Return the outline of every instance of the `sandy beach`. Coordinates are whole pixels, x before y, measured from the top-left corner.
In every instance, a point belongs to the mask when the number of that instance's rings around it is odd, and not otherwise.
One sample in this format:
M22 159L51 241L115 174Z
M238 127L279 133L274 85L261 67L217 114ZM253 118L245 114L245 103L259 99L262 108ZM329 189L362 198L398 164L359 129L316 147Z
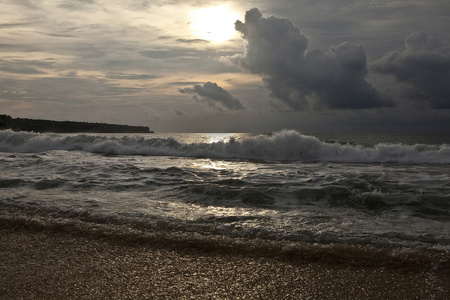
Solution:
M0 229L0 298L5 299L446 299L450 294L448 262L443 266L426 268L427 260L417 262L405 260L398 261L369 257L364 247L344 247L337 254L326 249L314 250L315 245L305 245L290 251L277 250L278 244L261 241L248 243L244 240L228 248L227 237L210 246L199 235L197 245L191 237L189 244L181 234L156 233L143 238L124 238L119 234L110 234L94 228L85 229L82 224L64 224L59 227L40 220L3 215ZM265 252L260 250L267 246L272 249ZM354 257L353 261L346 256Z

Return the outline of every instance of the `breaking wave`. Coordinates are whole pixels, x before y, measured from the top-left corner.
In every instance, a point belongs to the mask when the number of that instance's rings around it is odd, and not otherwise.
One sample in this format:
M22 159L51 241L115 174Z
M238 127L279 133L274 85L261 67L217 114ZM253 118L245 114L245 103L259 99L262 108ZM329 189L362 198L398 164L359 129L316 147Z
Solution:
M224 159L249 159L283 161L323 161L336 162L379 163L450 164L450 144L432 145L419 144L413 145L380 143L372 147L335 143L322 142L316 137L304 135L292 130L285 130L269 135L252 136L239 140L233 138L212 143L182 143L173 138L150 138L146 136L121 136L80 134L76 135L44 134L24 132L0 131L0 151L10 153L36 153L54 150L79 151L109 155L177 156L184 157L202 157Z

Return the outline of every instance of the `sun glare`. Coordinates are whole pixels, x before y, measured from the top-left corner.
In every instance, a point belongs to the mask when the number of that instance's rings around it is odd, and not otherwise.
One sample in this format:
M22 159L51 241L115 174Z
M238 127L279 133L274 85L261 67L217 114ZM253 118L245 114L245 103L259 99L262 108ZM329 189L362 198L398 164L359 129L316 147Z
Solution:
M209 7L196 10L191 13L191 21L190 25L192 31L198 38L218 43L226 41L233 38L236 34L234 27L234 23L240 17L237 13L226 7L222 6L217 6L213 7Z

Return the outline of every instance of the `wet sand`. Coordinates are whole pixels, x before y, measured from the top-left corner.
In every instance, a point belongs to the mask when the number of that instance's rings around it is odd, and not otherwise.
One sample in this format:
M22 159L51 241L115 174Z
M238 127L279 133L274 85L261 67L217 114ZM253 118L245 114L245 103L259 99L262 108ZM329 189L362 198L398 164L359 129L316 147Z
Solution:
M4 211L0 215L0 299L450 299L450 264L446 255L440 254L435 256L427 252L397 250L364 246L332 245L328 246L301 243L287 244L283 242L213 236L207 236L197 233L151 230L146 233L127 227L86 223L79 221Z

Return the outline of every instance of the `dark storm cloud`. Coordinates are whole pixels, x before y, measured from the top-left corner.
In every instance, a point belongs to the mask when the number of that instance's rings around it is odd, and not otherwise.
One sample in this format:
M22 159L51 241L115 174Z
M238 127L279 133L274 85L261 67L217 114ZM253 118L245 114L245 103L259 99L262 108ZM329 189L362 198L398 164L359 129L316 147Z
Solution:
M427 102L432 108L439 109L450 109L450 46L443 43L438 39L423 32L416 32L408 36L405 40L405 49L400 52L397 51L388 53L381 59L373 63L372 70L379 73L394 75L397 81L407 85L403 92L408 99L423 101Z
M230 110L243 110L244 108L239 99L233 96L221 87L215 83L211 82L207 82L202 85L196 85L192 88L179 89L179 92L183 93L194 94L193 98L198 101L206 102L211 106L221 111L220 105Z
M282 101L294 110L304 110L310 107L317 108L326 107L332 109L350 109L373 108L385 106L393 106L392 100L381 94L369 83L364 79L367 74L366 55L361 46L345 42L326 51L315 49L307 52L308 40L290 20L276 17L264 18L259 10L255 8L246 12L245 23L237 20L235 27L247 42L245 55L237 58L241 67L253 73L261 75L265 84L270 90L271 96Z

